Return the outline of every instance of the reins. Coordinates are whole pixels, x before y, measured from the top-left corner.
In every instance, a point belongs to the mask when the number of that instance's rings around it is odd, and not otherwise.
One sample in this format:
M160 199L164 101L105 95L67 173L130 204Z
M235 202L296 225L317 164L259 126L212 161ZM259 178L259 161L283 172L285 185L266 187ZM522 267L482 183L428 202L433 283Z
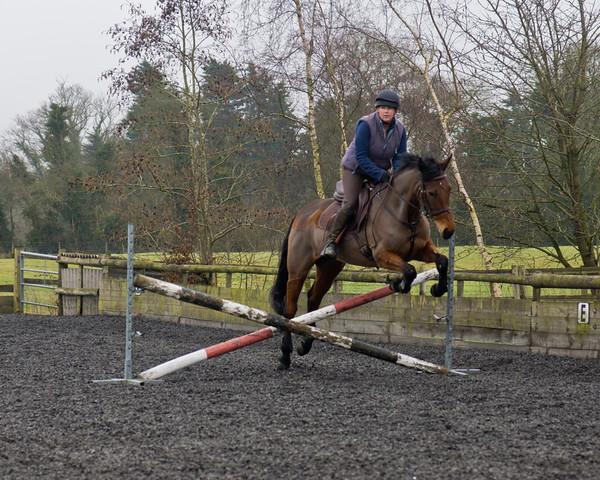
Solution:
M403 195L394 190L392 182L388 182L385 187L375 193L374 196L378 198L380 202L380 207L382 207L389 213L391 217L399 223L407 227L410 231L410 248L406 258L410 258L413 252L416 235L417 227L421 221L422 213L428 218L432 218L452 210L448 207L431 212L431 207L427 198L425 190L425 181L421 180L421 184L418 189L418 194L422 198L423 208L407 198ZM385 202L385 197L391 191L404 202L417 211L417 219L414 221L400 219L397 215ZM447 175L443 174L426 181L441 181L445 179ZM382 199L381 193L386 192ZM373 221L372 229L374 224Z
M446 179L446 174L442 174L425 181L421 177L421 182L417 189L417 197L421 196L421 205L416 204L412 198L408 199L402 194L394 190L393 185L394 177L384 185L382 185L378 188L371 185L367 187L371 190L376 190L370 196L368 203L372 202L376 197L379 201L379 206L375 208L370 224L371 230L370 236L368 230L368 222L365 228L364 232L366 244L365 247L371 250L376 246L377 242L374 229L377 217L382 207L395 221L409 229L410 233L409 244L410 242L410 248L406 258L411 258L414 249L414 245L417 234L417 228L421 221L422 217L433 218L437 216L451 211L452 210L448 207L433 211L426 195L425 184L431 182L436 181L440 182ZM398 214L387 205L385 200L390 191L395 195L403 202L414 209L417 213L417 218L413 221L408 218L405 220L399 218ZM358 236L356 232L355 233L358 242ZM372 241L368 240L371 235ZM410 217L410 212L406 215Z

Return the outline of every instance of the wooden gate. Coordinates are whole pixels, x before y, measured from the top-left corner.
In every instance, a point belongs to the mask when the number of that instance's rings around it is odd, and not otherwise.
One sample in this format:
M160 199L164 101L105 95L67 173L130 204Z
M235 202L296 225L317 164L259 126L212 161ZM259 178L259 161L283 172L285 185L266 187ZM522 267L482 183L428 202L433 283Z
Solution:
M65 257L61 256L59 267L60 286L55 290L59 296L60 314L65 315L89 315L98 314L99 294L100 283L102 276L102 269L86 267L79 265L69 269L69 264L63 263Z

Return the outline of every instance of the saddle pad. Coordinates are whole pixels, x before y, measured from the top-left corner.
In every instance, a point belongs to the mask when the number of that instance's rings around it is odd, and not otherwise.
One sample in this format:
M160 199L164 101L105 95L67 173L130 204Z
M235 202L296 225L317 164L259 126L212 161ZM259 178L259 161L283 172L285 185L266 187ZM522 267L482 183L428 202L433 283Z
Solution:
M335 216L341 207L341 203L334 201L327 207L319 217L318 226L321 229L328 231L331 227Z

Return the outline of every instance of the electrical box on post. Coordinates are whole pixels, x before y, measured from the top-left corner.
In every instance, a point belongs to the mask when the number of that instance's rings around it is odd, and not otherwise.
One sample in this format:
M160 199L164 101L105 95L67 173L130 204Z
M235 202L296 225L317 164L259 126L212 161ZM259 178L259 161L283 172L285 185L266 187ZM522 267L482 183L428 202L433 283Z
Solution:
M579 324L589 324L589 303L583 302L579 302L578 305L577 316L577 320Z

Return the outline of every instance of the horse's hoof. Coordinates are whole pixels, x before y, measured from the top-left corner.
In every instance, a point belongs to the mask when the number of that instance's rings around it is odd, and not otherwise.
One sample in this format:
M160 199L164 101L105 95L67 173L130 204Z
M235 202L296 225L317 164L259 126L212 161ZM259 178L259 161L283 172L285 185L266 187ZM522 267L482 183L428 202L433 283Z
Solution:
M291 359L289 355L285 356L280 357L278 366L278 370L288 370L291 364Z
M288 370L290 368L290 364L287 364L281 361L280 361L278 365L277 369L281 371L282 370Z
M408 281L407 280L403 278L400 283L396 285L397 290L395 291L405 294L410 292L412 285L412 280Z
M297 347L297 351L298 355L303 356L309 353L312 347L312 342L309 342L302 340Z
M447 291L447 289L442 286L438 284L436 284L431 286L430 292L432 296L439 297L443 296Z
M398 288L400 288L400 292L404 294L410 292L411 288L413 282L417 276L416 270L411 264L407 264L403 272L403 278Z

